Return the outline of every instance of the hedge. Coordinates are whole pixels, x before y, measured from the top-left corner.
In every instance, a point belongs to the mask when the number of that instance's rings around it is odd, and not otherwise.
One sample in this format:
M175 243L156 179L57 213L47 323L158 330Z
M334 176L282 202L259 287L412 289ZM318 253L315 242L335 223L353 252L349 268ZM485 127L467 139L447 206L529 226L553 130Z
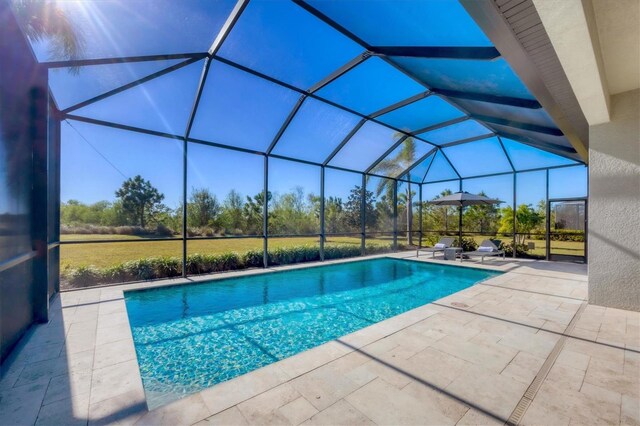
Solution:
M177 257L152 257L124 262L107 268L98 268L91 266L82 266L75 268L67 268L62 271L61 276L62 286L67 289L74 288L83 288L101 284L108 284L176 277L182 276L182 260ZM263 250L251 250L243 253L230 252L219 254L203 254L197 253L188 256L186 261L187 273L193 275L254 268L263 266ZM302 245L268 250L269 265L283 265L320 260L319 247L310 245ZM324 253L327 260L353 257L361 255L360 246L332 244L325 246ZM366 246L367 254L381 253L390 250L389 246L377 244L370 244Z

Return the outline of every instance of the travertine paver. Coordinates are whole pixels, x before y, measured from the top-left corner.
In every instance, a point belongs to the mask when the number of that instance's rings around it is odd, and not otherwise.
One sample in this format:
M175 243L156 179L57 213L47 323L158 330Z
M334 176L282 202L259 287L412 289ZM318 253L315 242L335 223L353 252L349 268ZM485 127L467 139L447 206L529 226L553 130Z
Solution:
M562 335L586 297L586 267L578 265L507 260L478 265L470 262L463 265L506 270L503 275L313 349L151 411L147 411L122 290L180 282L173 280L63 293L53 301L50 323L36 327L18 350L0 379L0 424L238 424L370 425L375 424L503 424L557 343L564 346L521 421L526 424L640 424L640 314L588 305L567 338ZM246 271L230 275L252 275L261 271Z

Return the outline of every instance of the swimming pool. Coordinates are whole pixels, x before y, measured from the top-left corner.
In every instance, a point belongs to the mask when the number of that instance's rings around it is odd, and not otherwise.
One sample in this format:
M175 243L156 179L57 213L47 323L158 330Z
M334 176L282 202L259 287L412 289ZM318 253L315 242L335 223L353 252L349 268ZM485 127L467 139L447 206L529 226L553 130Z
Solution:
M212 281L206 283L183 285L125 292L125 299L148 406L153 408L332 340L453 293L500 273L491 271L388 258L380 258Z

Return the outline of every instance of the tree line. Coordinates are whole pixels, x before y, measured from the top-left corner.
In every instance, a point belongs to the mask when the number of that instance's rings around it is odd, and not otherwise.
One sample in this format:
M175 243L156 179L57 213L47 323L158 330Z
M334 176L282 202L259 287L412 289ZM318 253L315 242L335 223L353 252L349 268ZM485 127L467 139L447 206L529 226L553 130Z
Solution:
M115 193L116 201L100 201L89 205L73 199L61 204L61 223L69 228L68 233L74 233L74 229L87 225L109 227L137 227L151 231L159 226L177 235L182 230L182 206L172 209L164 204L164 195L147 180L138 175L125 181ZM206 236L221 235L262 235L264 194L244 195L233 189L221 200L207 188L192 188L187 202L187 222L189 234ZM269 208L268 226L270 235L303 234L318 234L320 227L320 196L305 193L302 187L295 187L291 191L281 194L267 193ZM329 195L325 200L325 232L329 234L360 233L362 220L361 207L363 199L361 186L356 185L350 191L346 199ZM509 234L513 228L513 210L511 206L503 207L483 205L466 207L463 214L463 229L467 232L477 232L489 235L500 233ZM393 189L382 180L374 191L366 190L364 197L364 224L368 232L393 232ZM404 184L397 197L398 231L419 230L419 204L416 198L416 185ZM458 210L454 207L434 206L423 201L422 208L423 231L456 231L458 226ZM544 233L545 204L542 200L536 207L523 204L516 209L517 232L523 234ZM451 190L445 190L433 198L451 195ZM411 244L412 236L407 231L407 240Z

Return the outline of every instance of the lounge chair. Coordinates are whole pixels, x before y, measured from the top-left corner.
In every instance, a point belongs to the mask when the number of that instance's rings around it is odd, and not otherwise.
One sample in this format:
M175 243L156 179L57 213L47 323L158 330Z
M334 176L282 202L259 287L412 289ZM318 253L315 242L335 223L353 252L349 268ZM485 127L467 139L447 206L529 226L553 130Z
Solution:
M485 257L488 257L502 255L503 259L505 259L505 252L499 248L501 242L498 240L492 240L488 239L483 241L480 245L477 250L468 252L463 252L460 257L461 263L465 256L470 257L481 257L481 263L483 263Z
M421 251L429 253L432 253L432 257L435 258L435 254L438 252L444 252L444 250L452 245L454 241L454 238L444 237L439 240L437 244L436 243L433 247L421 248L416 249L416 257L419 257L420 250Z

